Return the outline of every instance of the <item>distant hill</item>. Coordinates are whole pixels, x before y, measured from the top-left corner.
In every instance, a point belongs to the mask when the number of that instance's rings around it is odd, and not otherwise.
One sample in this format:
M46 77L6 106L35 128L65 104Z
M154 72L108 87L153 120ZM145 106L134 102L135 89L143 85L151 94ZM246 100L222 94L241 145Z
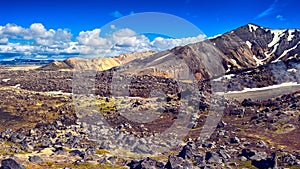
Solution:
M0 60L0 65L43 65L48 64L54 62L54 60L45 60L29 59L14 59L12 60Z
M145 52L137 52L125 54L122 54L116 57L107 58L103 58L101 57L92 59L76 58L69 58L62 61L55 61L39 68L37 69L40 70L72 70L76 69L87 70L106 70L129 62L135 59L141 58L157 53L154 51L147 51Z

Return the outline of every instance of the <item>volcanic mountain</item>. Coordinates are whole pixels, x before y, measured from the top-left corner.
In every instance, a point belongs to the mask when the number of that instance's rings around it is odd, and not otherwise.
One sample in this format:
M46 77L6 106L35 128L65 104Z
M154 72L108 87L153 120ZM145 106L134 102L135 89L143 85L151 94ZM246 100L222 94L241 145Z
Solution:
M105 70L114 67L118 67L117 70L124 73L140 75L151 74L149 75L160 76L185 80L186 79L196 78L196 80L201 80L210 78L238 70L253 68L270 63L281 61L286 61L294 59L299 60L300 48L300 29L284 29L274 30L253 24L248 24L214 38L210 38L204 41L184 46L179 46L172 49L156 53L152 51L146 52L140 52L129 54L121 55L117 57L109 58L96 58L91 60L78 58L73 58L67 59L61 62L55 62L39 68L43 70L59 70L63 69L74 70L76 67L80 69L88 69Z
M122 54L118 56L109 58L100 57L92 59L77 58L77 57L73 58L69 58L62 61L56 61L41 67L37 69L41 70L72 70L76 69L85 70L96 70L101 71L109 69L113 67L119 66L135 59L145 57L153 54L157 52L154 51L147 51L143 52L135 52L126 54Z
M189 79L191 75L195 75L197 80L209 78L233 71L242 69L253 68L270 63L274 63L280 61L285 61L294 59L299 60L300 50L300 29L295 29L273 30L266 28L264 28L254 24L248 24L241 27L214 38L208 39L204 41L180 47L176 47L170 50L157 53L148 57L137 59L122 66L120 70L130 73L141 74L165 75L165 76L182 79Z

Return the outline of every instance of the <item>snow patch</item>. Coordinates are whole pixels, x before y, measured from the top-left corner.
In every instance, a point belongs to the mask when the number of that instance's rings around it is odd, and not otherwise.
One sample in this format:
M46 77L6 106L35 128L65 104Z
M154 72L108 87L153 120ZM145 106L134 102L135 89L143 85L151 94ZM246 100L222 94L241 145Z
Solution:
M297 72L297 69L293 68L291 69L286 70L289 72Z
M206 38L208 39L212 39L222 36L222 34L217 34L217 35L210 37Z
M167 54L158 58L151 62L155 62L160 60L170 55L170 53ZM146 57L145 56L145 58L146 58Z
M227 68L226 73L230 71L231 69L231 65L227 65L228 69Z
M253 57L253 58L256 62L257 66L262 65L263 64L262 60L258 59L254 54Z
M71 95L73 93L68 93L60 91L50 91L46 93L51 94L58 94Z
M246 43L251 50L252 45L253 44L249 41L246 41Z
M262 60L264 61L271 57L272 54L275 53L279 45L278 43L274 45L273 50L269 53L265 52L264 54L266 55L266 58Z
M287 82L285 83L280 84L276 85L273 85L265 87L257 88L244 88L244 90L240 91L230 91L225 93L243 93L257 91L262 91L270 89L274 89L282 87L293 86L300 86L300 84L299 84L296 82ZM226 94L223 92L216 92L216 94L221 95Z
M248 25L250 32L255 31L257 31L255 30L259 27L251 24L248 24Z
M295 30L288 30L289 36L288 34L288 39L286 40L291 41L293 39L294 35L295 34L293 34Z
M229 75L225 75L218 78L211 80L214 81L221 81L223 79L227 79L228 80L235 76L235 74L227 74Z
M9 78L7 79L2 79L2 82L6 82L5 83L9 81L10 80L12 79Z
M229 59L235 64L237 64L237 61L234 59Z
M285 30L271 30L271 32L274 36L272 40L268 45L268 47L272 47L273 46L277 43L278 43L280 39L284 34Z
M16 86L12 86L12 88L20 88L21 85L19 84L14 85Z
M300 43L300 40L295 46L291 48L284 51L280 56L281 57L279 57L275 60L271 62L273 63L277 62L289 52L297 48Z

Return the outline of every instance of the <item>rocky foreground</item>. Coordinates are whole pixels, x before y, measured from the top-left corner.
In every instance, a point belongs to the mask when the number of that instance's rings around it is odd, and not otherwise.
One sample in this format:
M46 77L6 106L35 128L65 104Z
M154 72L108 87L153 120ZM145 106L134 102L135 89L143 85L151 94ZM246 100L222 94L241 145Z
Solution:
M209 168L300 168L300 146L299 142L300 130L300 87L294 86L285 92L274 95L278 88L261 91L265 97L254 98L249 94L247 99L242 92L245 88L265 87L290 82L299 82L299 68L297 60L289 62L279 62L271 65L243 71L196 83L187 82L161 77L145 75L141 76L133 76L125 74L120 74L115 78L114 69L101 72L96 72L94 78L87 78L85 82L95 82L95 87L85 91L79 86L74 87L74 72L68 71L50 71L34 70L26 71L0 70L0 150L1 168L5 169L32 168L131 168L135 169L144 168ZM229 93L235 90L235 97L222 97L222 93ZM213 128L211 135L204 128L210 123ZM170 133L166 132L174 124L178 124L177 129ZM118 82L127 82L126 78L130 80L130 84L123 84ZM163 133L167 133L165 137L158 137ZM177 131L184 131L182 137Z

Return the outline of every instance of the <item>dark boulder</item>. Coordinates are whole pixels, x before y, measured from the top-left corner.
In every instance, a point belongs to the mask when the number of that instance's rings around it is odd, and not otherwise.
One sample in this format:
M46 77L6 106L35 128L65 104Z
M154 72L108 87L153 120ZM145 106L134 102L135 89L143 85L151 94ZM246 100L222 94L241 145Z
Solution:
M224 121L220 121L219 123L218 121L217 128L222 128L226 126L226 123Z
M238 156L243 156L247 158L247 159L251 159L249 158L253 156L256 155L257 152L255 150L247 149L243 149L240 155Z
M18 163L14 160L10 158L9 159L5 159L1 161L1 165L0 169L25 169L25 167Z
M79 150L73 150L69 152L70 155L75 156L79 156L83 158L85 154Z
M126 165L129 167L131 168L129 169L144 169L153 168L162 169L164 168L164 164L161 162L155 160L151 158L147 157L146 159L138 161L137 160L133 160Z
M184 159L192 159L194 158L194 154L192 148L192 144L193 144L192 142L188 142L183 148L178 155L178 157L180 157Z
M185 161L180 157L176 156L171 156L173 155L169 156L168 161L165 166L166 169L168 169L181 168L181 164Z
M265 159L257 160L253 160L252 159L251 164L254 166L260 169L276 169L277 167L277 158L276 153L273 153L272 156Z
M221 158L220 158L219 154L214 152L208 151L207 153L206 151L205 160L209 163L214 163L218 164L222 162Z
M235 143L239 143L240 141L241 140L237 137L231 137L230 139L230 143L233 143L231 144Z
M161 162L159 162L155 160L148 157L146 159L141 162L141 163L142 168L146 169L149 168L156 168L160 169L164 168L164 164Z

